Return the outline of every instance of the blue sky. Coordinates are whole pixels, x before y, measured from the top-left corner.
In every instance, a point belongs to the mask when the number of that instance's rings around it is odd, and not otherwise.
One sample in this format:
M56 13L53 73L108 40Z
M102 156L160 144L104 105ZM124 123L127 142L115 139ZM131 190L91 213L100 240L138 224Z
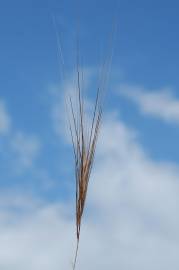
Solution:
M75 1L65 0L21 1L6 1L1 2L0 15L0 75L0 185L1 191L0 212L0 250L5 249L4 253L0 251L0 265L5 269L57 269L67 267L73 258L74 226L73 205L74 199L73 157L68 133L66 129L67 122L64 104L66 93L74 91L74 75L77 25L79 24L80 42L80 50L83 62L87 92L86 101L91 106L95 92L95 78L102 61L110 54L111 48L110 38L116 18L118 27L113 42L114 52L104 109L104 116L97 154L95 167L92 176L82 243L84 249L79 260L79 269L84 269L85 263L94 259L97 253L100 261L95 264L93 269L144 269L178 269L179 265L177 254L179 243L178 219L179 163L178 138L179 134L179 68L178 1L144 1L140 0L132 1L125 0L115 1ZM64 62L65 81L61 77L61 65L59 60L56 35L53 17L60 37ZM18 239L19 244L15 258L13 257L14 245ZM110 214L114 220L114 225L109 219ZM46 243L50 243L49 249L45 249ZM53 239L58 239L58 243L53 244ZM114 247L109 251L108 243ZM34 246L36 239L40 244Z

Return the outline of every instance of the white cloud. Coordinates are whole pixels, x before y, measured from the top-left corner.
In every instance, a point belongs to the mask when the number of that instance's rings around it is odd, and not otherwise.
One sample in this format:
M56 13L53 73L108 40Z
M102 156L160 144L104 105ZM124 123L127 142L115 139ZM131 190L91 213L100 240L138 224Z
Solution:
M70 103L70 97L73 105L74 113L78 114L79 107L78 104L78 96L77 83L76 74L72 73L68 78L69 79L65 81L60 85L54 85L50 87L50 93L53 97L52 114L53 128L57 135L61 137L67 143L71 142L71 139L69 127L69 120L72 124L73 121ZM96 79L96 70L91 68L83 68L83 82L81 86L83 88L82 91L84 94L84 103L86 122L89 121L88 115L92 113L94 105L90 98L86 98L87 94L90 94L91 89L97 89L95 82L98 84L99 83Z
M12 152L15 157L15 163L17 163L16 166L18 163L18 169L19 167L21 171L23 168L23 170L28 168L32 166L34 161L37 157L39 153L40 149L40 143L37 137L24 134L22 132L18 132L14 134L10 143Z
M0 239L1 241L0 246L2 247L0 251L0 267L3 269L19 269L35 270L42 269L59 269L59 266L69 266L73 257L74 230L73 225L68 216L68 208L62 205L46 205L42 202L33 200L24 196L21 200L21 204L16 204L16 214L12 214L12 209L14 209L14 201L17 202L17 199L15 200L9 198L9 200L6 199L7 207L5 205L1 206L1 213L3 209L7 214L3 221L1 217L0 230ZM26 207L26 213L23 212Z
M103 127L97 149L97 154L95 167L91 177L87 201L88 211L84 218L78 264L77 269L101 269L105 270L110 269L145 270L171 269L177 270L179 266L179 261L177 252L179 248L179 224L178 209L179 201L178 197L179 191L179 167L170 163L160 162L156 162L150 159L147 154L138 141L137 136L137 132L129 128L117 118L117 114L111 114L103 122ZM142 112L146 114L150 114L169 122L179 122L179 107L178 102L168 90L147 93L145 89L131 87L124 85L120 93L126 96L137 103ZM64 134L64 122L63 107L59 104L64 104L63 93L57 101L56 120L56 130L67 139L66 132ZM68 268L70 253L61 255L65 258L64 264L57 263L59 269ZM73 90L74 83L70 83L65 86L65 95ZM67 242L72 238L66 240L62 236L61 241ZM68 230L63 233L71 234ZM69 219L68 225L72 223ZM68 229L72 229L71 224Z
M74 96L74 92L76 91L75 86L75 79L71 76L69 81L68 82L64 82L64 84L57 86L51 86L50 91L54 98L52 108L52 118L54 131L63 139L67 140L69 143L69 132L67 124L68 124L68 121L69 107L67 107L67 104L69 104L69 100L71 96Z
M111 255L116 263L110 260L109 265L111 269L117 269L118 267L122 269L169 269L172 264L172 269L177 269L179 266L179 260L177 255L177 251L179 247L179 224L178 209L179 201L178 197L179 189L179 169L170 164L160 163L156 163L148 158L146 154L137 141L136 134L122 123L113 118L106 121L103 126L103 131L98 149L99 159L96 166L96 170L92 179L92 184L90 190L90 197L91 203L94 207L99 206L98 214L102 213L103 225L103 229L106 230L106 234L109 241L105 240L115 249ZM108 257L106 252L105 258Z
M138 141L136 132L127 127L113 114L104 120L97 151L96 164L90 180L89 191L87 199L87 211L83 220L77 269L92 269L97 270L101 269L146 270L170 269L178 270L179 266L178 250L179 246L179 218L178 214L179 198L179 168L171 164L153 162L147 155ZM11 214L9 201L7 208L0 202L0 209L4 208L4 212L8 213L8 223L4 216L0 221L0 265L2 269L16 270L61 269L71 268L71 262L73 258L75 238L74 239L75 228L73 216L74 209L71 205L40 203L35 201L30 209L26 198L25 203L28 207L25 215L19 216L16 208L16 214Z
M179 204L179 168L173 164L159 163L150 159L138 140L136 131L132 130L119 120L116 114L110 114L103 122L101 134L98 143L96 161L90 182L87 200L87 210L82 223L81 239L78 260L77 269L96 270L100 269L147 270L169 269L178 270L179 266L178 250L179 246L179 218L178 214ZM70 204L53 204L28 196L28 192L17 196L14 192L8 193L4 191L0 196L0 269L15 270L26 270L70 269L74 254L75 238L74 207ZM18 164L22 164L21 168L27 168L31 167L39 152L40 145L37 138L14 130L10 136L10 147ZM64 128L64 120L66 121L64 114L64 96L57 94L56 104L53 108L54 125L57 133L67 138ZM161 118L172 122L173 115L167 102L173 103L174 99L168 94L163 94L164 103L160 103L161 111L165 103L169 115ZM73 90L73 83L67 83L65 88L68 93ZM156 107L150 101L146 112L152 114L151 109ZM160 115L156 109L154 115ZM133 93L138 91L142 94L137 88Z
M171 89L165 89L153 91L149 91L140 87L135 87L127 85L122 85L121 84L119 93L137 104L140 110L143 114L152 115L150 116L156 117L163 120L167 122L175 123L179 124L179 101L172 93Z
M0 100L0 135L3 134L7 134L10 129L11 123L11 121L5 105L3 101Z
M33 163L37 157L40 151L41 145L41 144L37 136L29 134L26 133L21 130L17 130L17 129L14 124L14 119L11 120L11 118L8 113L4 102L0 100L0 135L9 135L4 137L4 140L1 141L0 148L1 152L2 160L6 160L6 166L10 171L14 171L14 167L16 171L21 172L28 168L32 167Z

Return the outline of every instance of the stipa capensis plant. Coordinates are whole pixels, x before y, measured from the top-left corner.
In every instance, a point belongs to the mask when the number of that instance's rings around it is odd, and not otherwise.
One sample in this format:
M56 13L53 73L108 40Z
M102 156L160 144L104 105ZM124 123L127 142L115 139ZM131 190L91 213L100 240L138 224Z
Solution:
M104 97L110 71L111 64L113 53L114 38L115 36L117 23L114 23L114 27L111 33L109 40L109 53L106 58L100 69L98 82L96 88L96 94L94 99L92 112L88 118L86 116L85 100L84 81L84 72L80 64L80 53L79 38L77 34L76 59L76 76L75 98L75 102L70 95L66 105L69 123L69 127L70 131L73 148L75 165L76 198L76 241L77 239L75 255L73 266L73 270L74 270L76 266L79 244L82 219L84 211L91 172L93 167L97 142L101 126ZM60 38L58 34L56 25L54 20L55 29L57 37L58 51L62 69L62 78L64 81L64 60Z
M76 110L74 104L70 96L69 101L71 115L69 123L74 155L75 165L76 194L76 233L77 243L73 267L75 269L77 258L80 236L81 225L87 194L90 177L94 161L97 142L101 126L103 102L104 100L105 92L109 74L112 57L112 51L109 56L101 67L100 72L96 93L93 105L92 113L87 118L86 115L85 101L83 85L83 70L79 67L78 60L77 63L77 73L76 71L77 78L76 97L77 103Z
M75 268L77 257L80 235L81 223L87 195L88 185L93 164L94 160L95 150L100 128L102 113L102 107L100 101L100 88L98 88L92 117L92 121L90 127L89 127L86 127L86 122L84 104L84 98L82 92L80 81L80 74L78 71L78 104L77 113L74 112L74 106L70 97L70 105L72 117L72 125L70 122L70 129L73 147L75 162L75 168L76 190L76 230L77 244L74 262L73 269ZM89 133L87 134L88 128L89 128Z
M92 112L91 117L91 122L87 121L85 113L86 112L85 105L84 93L83 84L83 70L79 66L79 60L77 60L77 73L76 71L77 83L76 91L77 107L75 112L73 102L71 98L69 100L71 115L70 130L73 148L75 164L76 195L76 236L77 242L75 256L74 260L73 269L74 270L76 266L79 245L81 226L83 214L85 206L88 188L91 172L93 165L95 156L95 152L98 138L101 126L102 116L102 111L104 98L112 59L113 51L113 43L114 31L110 39L111 43L111 50L109 55L103 65L102 65L98 84Z

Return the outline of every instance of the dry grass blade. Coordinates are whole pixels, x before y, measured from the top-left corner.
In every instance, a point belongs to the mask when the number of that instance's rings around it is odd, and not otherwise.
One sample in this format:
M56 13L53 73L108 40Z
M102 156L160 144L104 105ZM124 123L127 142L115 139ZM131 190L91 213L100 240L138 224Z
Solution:
M72 119L72 124L70 124L70 130L72 139L75 161L75 165L76 187L76 227L77 245L74 263L73 269L75 269L76 262L79 242L81 225L82 217L84 209L90 176L91 171L93 164L96 145L97 140L99 132L102 112L101 107L99 103L99 89L98 89L96 97L91 126L90 127L90 134L89 139L86 133L86 127L84 111L84 101L82 95L82 90L80 86L80 73L78 70L78 108L74 112L74 105L70 97L70 103Z
M76 192L76 231L77 243L75 257L74 261L73 270L75 269L78 251L82 218L85 205L88 188L88 185L93 164L98 136L99 133L102 114L102 104L103 102L109 74L110 70L113 52L113 45L116 25L114 25L114 28L111 34L111 38L109 40L111 50L109 50L110 53L102 65L101 70L99 77L99 85L97 89L96 97L90 126L87 126L87 122L85 118L84 102L83 91L83 71L80 72L79 68L80 64L79 33L77 33L77 57L76 61L77 81L77 107L75 111L74 108L73 103L70 97L70 104L72 120L72 123L70 123L70 130L72 139L75 161Z
M116 24L114 24L114 28L111 35L109 39L110 46L109 53L101 67L99 74L99 79L93 113L90 127L86 125L84 109L84 100L82 91L84 83L83 70L80 71L79 67L80 65L79 26L79 21L77 24L77 33L76 37L77 39L76 60L77 82L77 107L75 111L71 97L70 100L71 118L68 114L68 103L66 106L70 129L73 147L75 162L76 193L76 231L77 243L75 257L73 266L73 270L75 269L78 251L79 242L82 217L85 205L89 181L94 159L96 145L100 128L101 119L102 115L102 104L104 100L105 92L106 88L112 60L113 52L113 48L115 33ZM62 44L54 15L52 15L53 22L54 28L56 34L58 50L58 56L61 68L61 78L64 84L65 80L65 66L62 47ZM72 121L69 120L72 118Z

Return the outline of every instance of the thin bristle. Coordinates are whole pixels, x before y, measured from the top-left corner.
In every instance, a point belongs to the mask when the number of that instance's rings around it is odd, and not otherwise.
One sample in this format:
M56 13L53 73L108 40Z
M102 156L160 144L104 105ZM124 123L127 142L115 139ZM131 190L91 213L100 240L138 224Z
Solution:
M78 80L77 84L78 92L78 104L77 113L75 114L71 97L70 100L70 104L72 117L73 129L70 124L70 131L72 139L75 161L75 165L76 187L76 226L77 246L75 256L74 266L73 269L75 269L75 267L77 256L79 242L81 225L82 217L85 205L90 175L93 164L96 145L100 124L102 111L99 105L99 87L97 91L95 103L90 130L90 137L85 136L86 132L84 122L84 102L83 97L81 92L82 90L80 84L80 74L79 69L77 73Z
M100 68L97 88L96 98L94 104L94 109L92 114L91 125L87 126L87 122L85 117L84 94L83 96L84 78L83 69L79 69L82 66L81 61L80 49L79 28L80 24L77 18L76 39L76 67L77 89L76 97L77 99L77 107L75 111L71 97L69 102L66 106L73 149L75 162L76 193L76 231L77 243L74 262L73 266L73 270L75 269L78 251L81 225L82 217L85 205L89 181L91 172L93 165L97 141L100 128L101 119L102 115L102 104L104 101L105 92L110 71L111 64L113 53L113 46L116 28L117 24L114 24L114 28L111 36L109 39L111 50L109 50L110 54L106 58ZM65 64L63 55L62 44L59 32L57 28L56 20L53 14L53 22L57 40L58 56L61 68L61 77L63 84L65 81ZM68 112L68 104L70 106L71 118Z
M96 96L94 104L94 109L92 114L91 123L88 127L85 115L83 88L83 70L80 70L80 63L81 59L80 55L79 38L78 27L77 30L77 39L76 62L76 67L77 89L76 98L77 96L77 105L76 112L74 112L72 101L70 98L70 103L72 116L73 130L70 125L70 129L74 151L75 163L76 189L76 231L77 243L74 262L73 269L75 269L78 251L82 218L84 210L88 188L88 185L94 161L96 146L97 141L99 133L101 120L102 116L102 104L104 101L105 92L109 75L113 52L113 39L115 35L115 26L113 31L109 42L111 46L111 50L109 55L104 62L101 67L99 82L98 83Z

